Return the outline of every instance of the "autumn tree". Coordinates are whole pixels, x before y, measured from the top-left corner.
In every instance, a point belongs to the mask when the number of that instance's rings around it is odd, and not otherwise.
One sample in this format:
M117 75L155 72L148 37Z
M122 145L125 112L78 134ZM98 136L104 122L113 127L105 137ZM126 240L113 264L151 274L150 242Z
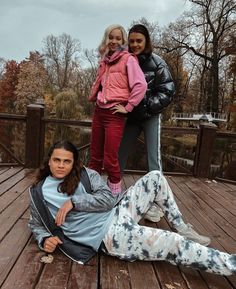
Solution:
M47 80L47 74L44 65L44 61L42 55L37 51L35 52L30 52L30 56L20 64L20 71L18 77L18 82L16 92L17 97L15 103L17 112L26 113L27 105L36 102L37 99L42 99L44 96Z
M1 80L4 72L4 71L5 67L4 69L6 63L5 59L1 57L0 58L0 78Z
M6 62L4 68L0 82L0 111L10 113L14 112L14 103L16 99L16 87L18 82L18 78L20 67L16 61L12 60ZM8 123L3 122L0 126L0 133L1 137L0 139L1 143L5 145L8 149L15 152L13 148L14 144L15 134L15 128L18 124L12 122ZM8 154L3 150L1 154L2 159L6 161L12 161ZM22 123L21 125L21 131L22 129Z
M81 119L82 114L83 116L83 111L82 107L78 104L78 98L76 94L73 90L69 89L67 89L57 94L55 98L56 112L56 116L57 118L66 119Z
M78 103L78 98L76 94L73 90L69 89L67 89L57 94L55 98L55 107L56 117L60 119L81 119L83 116L83 109ZM58 139L73 139L74 129L67 126L61 126L61 125L56 127L55 137Z
M160 37L161 30L157 21L152 21L154 22L148 21L145 17L141 17L140 19L132 21L132 22L129 28L128 27L128 31L133 25L137 24L141 24L145 26L148 29L151 41L154 45L155 46L157 44Z
M20 70L20 66L19 65L16 61L12 60L6 62L3 70L1 79L0 80L0 110L2 111L9 112L13 112L14 110L14 103L16 99L16 89L18 82L18 75Z

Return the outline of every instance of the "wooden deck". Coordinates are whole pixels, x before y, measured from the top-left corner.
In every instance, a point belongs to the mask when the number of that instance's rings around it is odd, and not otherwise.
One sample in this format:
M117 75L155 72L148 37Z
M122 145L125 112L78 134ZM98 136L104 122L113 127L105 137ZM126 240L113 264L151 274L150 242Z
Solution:
M236 275L228 278L194 270L187 268L174 266L164 262L144 262L138 261L131 263L103 255L97 256L90 261L86 266L79 265L71 261L59 252L55 252L53 263L44 265L39 259L45 254L39 250L27 226L29 214L28 207L29 202L28 189L33 180L34 172L21 168L0 168L0 288L5 289L88 289L147 289L231 289L236 288ZM184 216L184 219L193 224L196 230L212 238L212 247L232 253L236 253L236 186L224 183L209 182L205 180L182 176L173 176L168 179L176 197L177 202ZM128 175L124 179L124 187L128 186L135 182L138 176ZM169 225L164 218L156 225L160 228L170 229ZM155 227L155 224L146 221L146 225Z

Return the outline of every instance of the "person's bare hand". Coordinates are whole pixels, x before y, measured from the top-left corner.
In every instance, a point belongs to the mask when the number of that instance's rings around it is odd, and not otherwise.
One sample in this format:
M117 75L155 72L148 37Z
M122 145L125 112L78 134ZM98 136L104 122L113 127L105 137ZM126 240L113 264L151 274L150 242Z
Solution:
M112 114L118 113L127 114L128 112L123 105L119 104L116 105L110 109L114 111L113 112Z
M54 252L58 244L62 244L62 241L58 238L60 237L54 236L50 237L48 237L44 242L44 246L43 248L45 252L50 253Z
M69 200L65 202L59 210L57 214L55 219L55 223L59 226L61 226L65 221L66 216L68 213L73 207L71 200Z

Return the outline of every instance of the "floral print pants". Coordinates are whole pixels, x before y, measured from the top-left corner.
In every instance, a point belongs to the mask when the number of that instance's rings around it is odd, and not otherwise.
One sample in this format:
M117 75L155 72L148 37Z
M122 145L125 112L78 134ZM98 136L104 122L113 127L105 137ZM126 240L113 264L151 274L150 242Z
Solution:
M143 218L145 214L154 202L158 204L162 209L166 217L174 227L183 224L182 216L174 199L173 194L164 176L158 171L152 171L137 181L135 185L129 188L125 196L116 207L116 212L108 231L103 241L106 248L106 253L129 261L140 260L154 261L157 260L166 260L172 264L190 266L195 269L199 269L222 275L227 275L236 274L236 254L232 255L210 248L206 247L187 239L176 233L160 229L142 226L137 223Z

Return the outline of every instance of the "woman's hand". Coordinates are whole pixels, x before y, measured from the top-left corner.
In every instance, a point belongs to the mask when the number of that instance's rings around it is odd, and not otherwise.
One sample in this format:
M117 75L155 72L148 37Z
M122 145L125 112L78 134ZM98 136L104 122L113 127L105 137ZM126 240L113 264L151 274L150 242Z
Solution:
M127 114L128 112L123 105L119 104L116 105L110 109L114 111L113 112L112 114L118 113Z
M60 237L54 236L50 237L49 237L45 239L44 243L43 248L45 252L50 253L54 252L58 244L62 244L62 241L58 238Z
M55 219L55 223L59 226L63 224L65 221L66 216L69 211L72 210L73 206L71 200L67 200L59 210L57 214Z

